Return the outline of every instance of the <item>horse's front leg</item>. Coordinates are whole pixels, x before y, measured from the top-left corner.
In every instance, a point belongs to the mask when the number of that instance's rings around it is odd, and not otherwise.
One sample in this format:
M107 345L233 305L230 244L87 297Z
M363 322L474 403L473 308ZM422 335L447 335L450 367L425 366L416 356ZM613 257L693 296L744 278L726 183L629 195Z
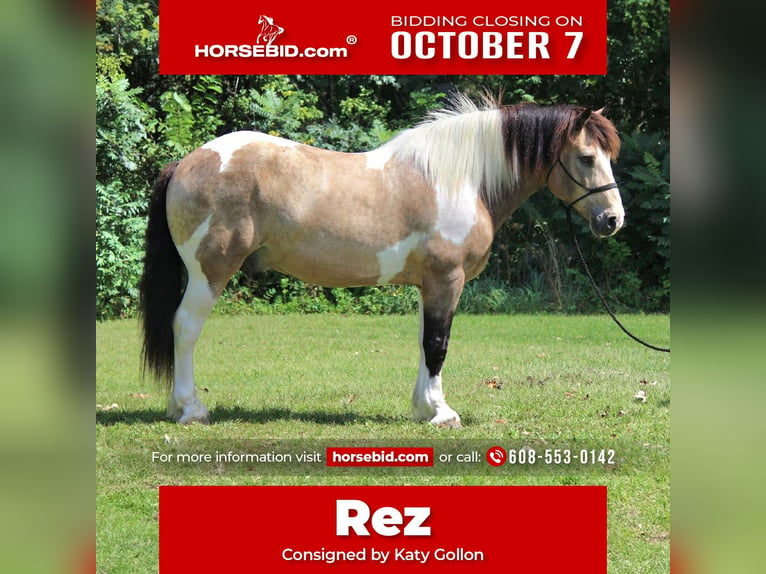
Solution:
M421 358L418 376L413 395L413 411L415 420L428 420L431 424L448 426L454 428L461 428L460 416L446 402L444 397L441 374L447 351L452 322L459 297L462 291L464 278L462 272L454 272L451 277L425 283L420 292L420 318L421 322L420 335Z

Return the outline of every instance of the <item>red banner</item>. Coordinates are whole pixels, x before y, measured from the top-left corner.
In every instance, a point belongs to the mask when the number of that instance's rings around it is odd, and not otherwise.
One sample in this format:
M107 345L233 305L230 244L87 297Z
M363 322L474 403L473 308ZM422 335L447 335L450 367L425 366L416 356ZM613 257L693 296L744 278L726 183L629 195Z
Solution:
M251 572L255 573L294 572L421 572L425 570L466 574L490 572L534 572L538 574L570 572L606 573L607 513L606 486L526 487L495 486L489 487L407 487L319 486L313 487L225 486L160 486L159 497L160 573L165 574L196 572Z
M321 2L262 3L249 0L229 0L217 3L199 0L160 0L160 73L168 74L606 74L606 0L588 0L575 3L563 0L541 0L517 5L497 2L488 5L429 0L415 3L403 0L367 5L331 7Z

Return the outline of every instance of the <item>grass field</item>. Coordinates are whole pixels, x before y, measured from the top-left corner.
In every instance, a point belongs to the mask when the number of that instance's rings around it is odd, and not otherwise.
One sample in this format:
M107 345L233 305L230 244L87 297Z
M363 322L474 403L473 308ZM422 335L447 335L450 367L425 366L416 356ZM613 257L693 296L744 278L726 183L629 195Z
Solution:
M663 573L669 572L669 504L670 388L668 355L647 350L627 338L604 316L457 316L443 375L448 403L463 417L463 430L444 429L410 421L410 400L419 361L417 317L352 315L212 316L207 323L195 355L198 393L210 411L213 425L180 426L164 420L165 391L139 379L139 324L131 319L97 324L97 568L99 573L141 573L157 571L157 486L167 484L305 485L310 484L533 484L602 484L608 487L609 574ZM393 446L414 444L454 450L481 450L493 445L546 447L562 445L616 450L618 465L494 469L486 464L458 467L331 472L322 466L280 469L274 466L171 465L152 462L151 452L261 448L264 444L275 450L366 443ZM669 316L627 316L624 322L641 336L660 345L668 342ZM635 397L642 390L645 401Z

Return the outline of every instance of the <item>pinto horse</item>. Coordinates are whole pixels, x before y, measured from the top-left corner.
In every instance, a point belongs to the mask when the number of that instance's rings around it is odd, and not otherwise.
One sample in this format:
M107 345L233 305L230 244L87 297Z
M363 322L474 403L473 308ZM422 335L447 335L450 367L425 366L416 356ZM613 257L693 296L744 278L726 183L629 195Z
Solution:
M593 234L601 238L615 234L623 225L624 211L609 161L616 160L621 144L613 124L598 111L571 105L556 106L477 104L459 95L447 109L431 113L422 124L405 131L382 146L366 153L346 153L324 150L258 132L240 131L216 138L163 169L150 200L144 272L140 284L144 369L169 382L168 415L181 423L209 422L209 412L196 396L192 354L205 320L229 280L245 263L260 270L273 269L321 286L415 285L420 292L420 364L412 400L414 419L460 428L460 416L445 402L441 377L454 313L465 282L479 275L487 262L495 232L524 201L543 186L588 221Z

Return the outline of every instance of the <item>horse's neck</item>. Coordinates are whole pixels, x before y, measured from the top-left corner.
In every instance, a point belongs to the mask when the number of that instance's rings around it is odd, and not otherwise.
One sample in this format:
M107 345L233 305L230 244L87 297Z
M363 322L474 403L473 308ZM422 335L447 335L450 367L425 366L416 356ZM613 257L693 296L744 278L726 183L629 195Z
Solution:
M489 211L496 231L508 220L517 209L535 193L544 187L544 183L531 180L520 185L517 189L511 190L505 190L492 202L486 206Z

